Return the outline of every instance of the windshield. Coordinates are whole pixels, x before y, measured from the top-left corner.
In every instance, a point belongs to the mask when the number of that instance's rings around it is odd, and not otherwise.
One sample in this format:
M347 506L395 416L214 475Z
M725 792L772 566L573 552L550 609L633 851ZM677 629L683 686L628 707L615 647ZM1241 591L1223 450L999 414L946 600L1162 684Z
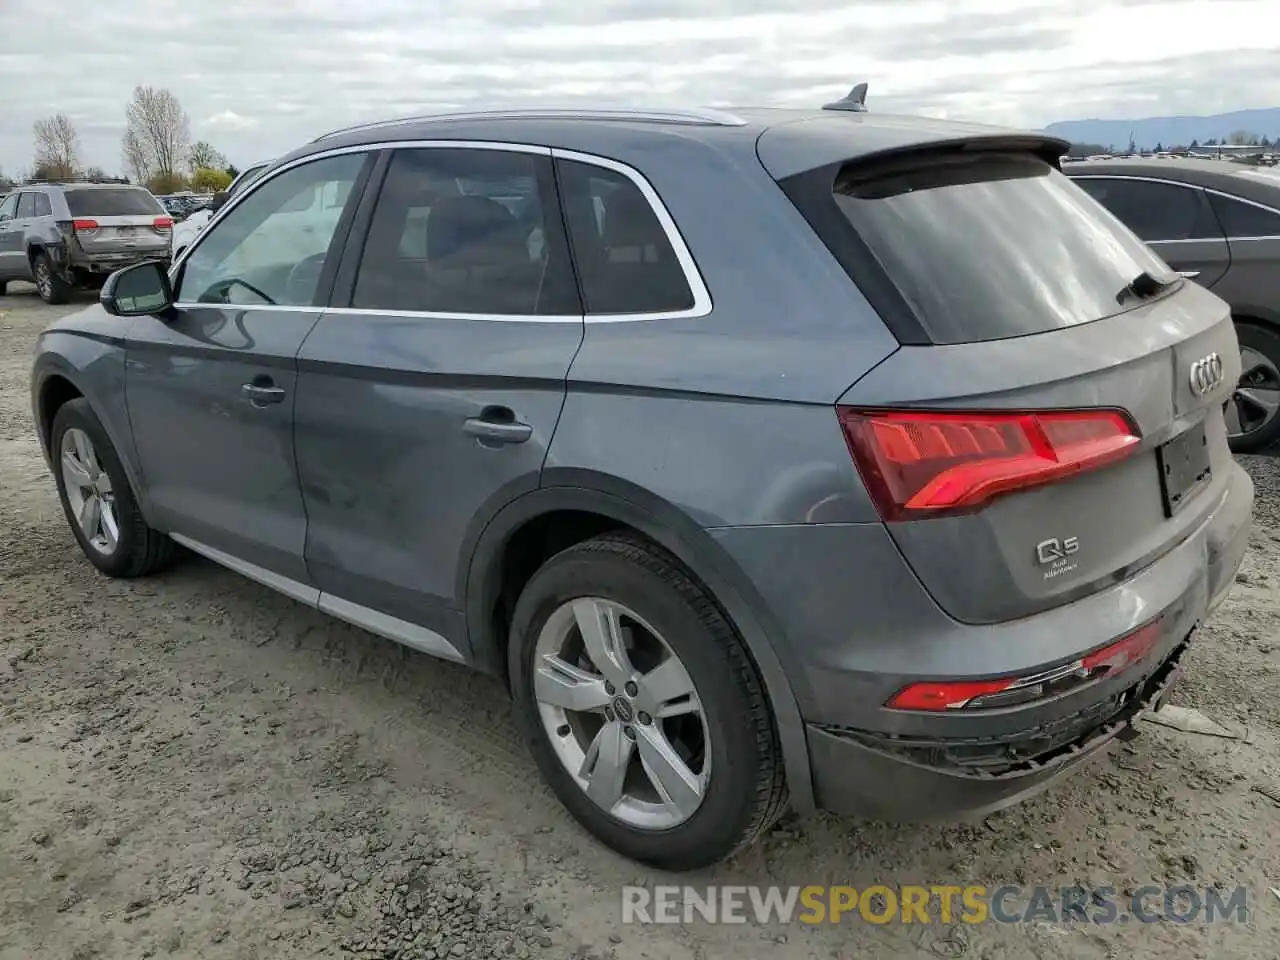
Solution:
M829 194L841 217L826 220L853 232L853 238L823 237L861 287L868 273L879 274L867 284L888 284L901 311L904 304L935 344L962 343L1022 336L1098 320L1136 306L1122 294L1144 272L1162 283L1178 280L1169 267L1116 219L1053 166L1038 157L1020 154L967 153L958 155L919 155L871 164L849 164L837 172Z
M237 180L228 188L228 195L233 195L258 178L267 168L269 164L265 163L249 168L241 174Z

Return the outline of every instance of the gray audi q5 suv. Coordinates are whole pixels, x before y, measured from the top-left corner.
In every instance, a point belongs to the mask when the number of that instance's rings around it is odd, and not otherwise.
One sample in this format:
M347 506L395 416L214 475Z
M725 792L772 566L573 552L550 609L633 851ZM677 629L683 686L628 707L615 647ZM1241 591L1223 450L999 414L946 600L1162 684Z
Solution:
M334 132L280 159L224 207L172 268L144 264L114 274L97 305L55 323L40 337L31 380L35 419L71 528L88 558L105 574L128 578L160 569L179 544L309 605L425 652L503 677L537 764L566 807L597 837L628 856L673 869L705 866L753 841L789 806L900 820L992 811L1038 791L1119 736L1161 701L1205 617L1226 594L1245 548L1254 490L1228 452L1222 408L1241 372L1228 306L1178 274L1058 170L1067 144L1040 134L875 114L844 101L820 110L495 112L407 119Z

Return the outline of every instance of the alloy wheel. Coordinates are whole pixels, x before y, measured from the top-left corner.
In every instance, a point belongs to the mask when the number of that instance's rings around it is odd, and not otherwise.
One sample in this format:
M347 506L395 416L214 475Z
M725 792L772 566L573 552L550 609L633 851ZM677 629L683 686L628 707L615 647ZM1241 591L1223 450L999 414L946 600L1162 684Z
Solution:
M71 427L64 432L60 446L60 465L67 501L73 516L85 539L93 549L105 555L113 553L118 545L120 532L112 484L87 433L79 428Z
M534 652L533 691L545 733L558 759L588 797L617 820L639 829L666 830L684 823L698 810L708 786L712 767L705 711L685 667L661 635L633 611L615 601L586 596L564 603L551 614L538 636Z
M36 266L35 277L38 294L43 298L47 298L51 295L52 289L52 277L48 265L41 259Z
M1250 347L1241 347L1242 374L1236 389L1226 404L1225 413L1228 435L1232 440L1255 433L1268 427L1280 412L1280 373L1275 364L1260 352Z

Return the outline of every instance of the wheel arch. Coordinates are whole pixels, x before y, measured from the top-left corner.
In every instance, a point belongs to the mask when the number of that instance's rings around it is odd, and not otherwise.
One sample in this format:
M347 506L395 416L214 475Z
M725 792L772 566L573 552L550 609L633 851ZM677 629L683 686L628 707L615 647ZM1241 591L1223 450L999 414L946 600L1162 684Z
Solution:
M551 553L606 531L632 530L670 551L711 592L743 639L768 692L783 754L794 809L805 814L814 808L806 735L793 678L800 679L796 670L788 672L770 638L779 631L753 587L715 540L679 509L626 482L587 470L549 470L543 485L508 502L469 537L464 549L457 595L463 598L468 641L475 666L508 680L505 625L518 590L548 554L547 548L536 553L538 561L521 568L519 555L512 552L525 538L562 528L563 536Z
M127 476L135 498L147 522L152 523L150 506L145 487L133 462L132 447L115 427L113 419L109 417L90 392L85 390L75 368L64 360L46 355L43 363L32 379L33 411L39 439L46 462L50 469L55 469L55 454L52 448L52 425L59 409L72 399L84 399L107 434Z

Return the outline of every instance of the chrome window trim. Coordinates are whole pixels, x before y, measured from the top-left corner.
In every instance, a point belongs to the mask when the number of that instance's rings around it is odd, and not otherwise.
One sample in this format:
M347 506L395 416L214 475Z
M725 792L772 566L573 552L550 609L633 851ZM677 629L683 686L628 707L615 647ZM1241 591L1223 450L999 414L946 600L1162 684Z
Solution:
M1261 203L1210 187L1184 181L1177 181L1154 177L1123 174L1109 174L1098 173L1068 177L1072 180L1091 180L1110 179L1131 180L1176 186L1211 193L1226 199L1255 207L1280 217L1280 210ZM1225 236L1219 239L1229 242L1251 240L1280 240L1280 236L1265 235L1263 236ZM1148 243L1213 243L1220 238L1202 238L1200 239L1179 239L1144 241Z
M295 159L263 174L241 193L233 197L214 215L171 266L169 274L172 283L182 266L222 218L276 177L303 165L336 156L402 149L473 149L515 152L580 162L614 172L626 177L639 189L657 218L676 256L693 297L693 305L686 310L628 314L518 315L496 314L466 314L366 309L345 307L289 306L228 304L224 306L293 311L322 311L339 315L358 314L429 319L516 322L535 322L614 323L697 318L709 315L714 307L710 292L677 225L655 189L639 171L622 162L590 153L530 144L463 140L394 140L333 148ZM221 306L180 301L175 306Z

